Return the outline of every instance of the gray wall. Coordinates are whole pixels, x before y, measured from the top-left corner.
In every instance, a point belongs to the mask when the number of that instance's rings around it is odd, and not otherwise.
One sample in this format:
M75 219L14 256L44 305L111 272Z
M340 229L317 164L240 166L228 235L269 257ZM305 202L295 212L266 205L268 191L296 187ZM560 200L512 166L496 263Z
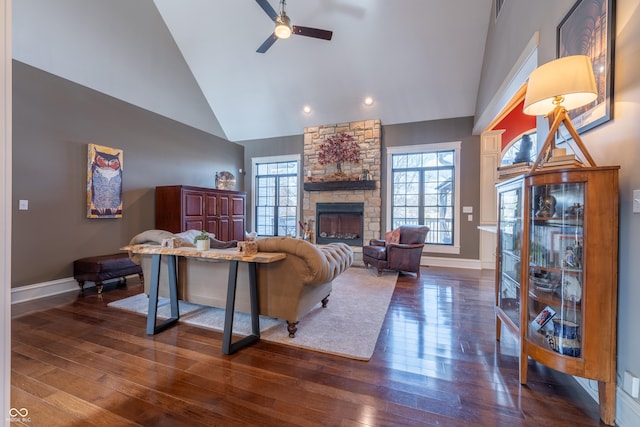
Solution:
M137 233L154 227L154 189L156 185L184 184L213 187L215 171L227 170L234 172L243 167L244 148L238 145L18 62L13 63L13 161L12 288L72 276L72 261L87 256L114 253ZM123 197L124 211L122 219L86 219L87 147L89 143L124 149ZM29 211L18 211L18 202L21 198L29 201ZM242 190L242 181L237 188Z
M620 0L616 1L613 108L613 119L580 136L598 165L620 165L619 265L618 302L618 350L617 359L618 381L626 369L640 377L640 342L637 338L637 327L640 323L640 287L637 282L640 275L640 264L637 260L640 252L640 214L632 214L632 191L640 188L640 175L637 168L640 163L640 120L640 80L638 72L640 68L640 0ZM556 52L555 44L556 28L573 4L574 0L542 0L533 2L504 2L504 18L491 23L485 55L485 63L476 118L481 115L491 95L499 86L535 31L540 31L540 42L538 46L538 64L543 64L555 58ZM538 130L541 135L547 135L547 122L538 120ZM640 413L640 401L634 400L636 414Z
M386 223L386 211L388 204L386 197L387 192L386 159L386 148L395 146L414 145L461 141L461 186L460 203L457 214L461 215L460 222L460 255L432 254L439 257L470 259L479 260L479 230L477 229L479 216L480 137L472 135L473 117L459 118L382 126L382 216L383 225ZM467 214L462 215L462 206L472 206L474 214L471 222L467 221Z
M472 135L473 117L460 118L391 125L382 125L382 203L383 225L385 222L386 202L386 147L397 146L462 141L461 166L461 176L462 182L461 206L474 206L474 212L479 212L479 178L480 152L479 137ZM303 135L255 140L239 142L245 146L245 164L247 168L245 183L249 200L251 185L251 168L252 158L259 157L298 154L303 155ZM475 214L472 222L466 221L466 214L461 222L461 253L457 255L436 254L437 256L454 258L479 259L479 249L478 214Z
M252 158L273 156L294 155L299 154L302 160L303 146L303 134L290 136L269 138L243 141L238 143L244 145L244 162L246 169L246 173L244 177L244 187L247 193L247 229L251 228L253 217L253 213L251 210L253 197L252 190ZM302 200L302 186L299 187L299 200ZM300 218L302 218L301 211Z

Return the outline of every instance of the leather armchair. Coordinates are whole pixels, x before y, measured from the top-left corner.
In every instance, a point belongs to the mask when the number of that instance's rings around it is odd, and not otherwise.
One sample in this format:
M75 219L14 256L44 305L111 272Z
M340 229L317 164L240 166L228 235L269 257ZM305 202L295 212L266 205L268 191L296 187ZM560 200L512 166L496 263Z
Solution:
M399 227L400 230L399 243L388 243L384 240L374 239L370 240L370 245L363 247L363 262L367 268L371 265L377 268L379 277L384 269L416 273L416 277L420 277L420 261L424 244L429 227L420 225L404 225Z

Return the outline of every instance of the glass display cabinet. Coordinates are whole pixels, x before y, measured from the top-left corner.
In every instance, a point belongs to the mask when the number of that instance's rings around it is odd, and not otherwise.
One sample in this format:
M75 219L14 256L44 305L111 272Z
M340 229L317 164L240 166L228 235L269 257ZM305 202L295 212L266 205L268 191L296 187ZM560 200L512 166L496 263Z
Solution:
M496 315L496 339L500 341L502 325L509 329L514 335L519 336L520 323L521 291L521 254L524 213L523 209L524 183L522 176L497 184L498 206L498 226L497 230L496 283L495 311Z
M520 276L522 280L520 332L521 336L520 381L526 385L529 357L545 365L565 373L598 381L601 418L606 424L612 424L615 418L617 283L618 241L618 167L585 167L581 168L534 171L524 177L524 224L522 244ZM506 270L507 264L503 260L501 269ZM504 249L499 253L504 257Z

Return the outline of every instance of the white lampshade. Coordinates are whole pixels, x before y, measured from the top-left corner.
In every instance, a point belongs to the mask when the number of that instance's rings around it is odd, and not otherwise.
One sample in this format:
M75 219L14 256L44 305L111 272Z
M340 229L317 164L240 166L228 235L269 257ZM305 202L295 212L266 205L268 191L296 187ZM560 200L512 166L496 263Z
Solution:
M597 90L592 66L590 58L585 55L575 55L561 58L551 61L535 69L529 77L523 112L528 115L545 115L553 111L558 103L568 110L574 109L592 102L597 99Z

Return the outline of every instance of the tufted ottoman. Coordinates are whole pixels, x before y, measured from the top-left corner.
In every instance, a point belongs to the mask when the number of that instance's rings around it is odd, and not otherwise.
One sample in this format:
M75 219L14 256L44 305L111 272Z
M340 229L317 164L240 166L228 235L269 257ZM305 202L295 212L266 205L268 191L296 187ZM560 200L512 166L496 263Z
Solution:
M141 283L145 283L141 266L133 262L129 257L128 253L122 253L82 258L74 261L74 277L78 282L82 292L85 281L93 281L96 285L99 295L102 291L103 281L111 279L119 278L123 279L123 283L126 283L126 275L138 274L140 278Z

